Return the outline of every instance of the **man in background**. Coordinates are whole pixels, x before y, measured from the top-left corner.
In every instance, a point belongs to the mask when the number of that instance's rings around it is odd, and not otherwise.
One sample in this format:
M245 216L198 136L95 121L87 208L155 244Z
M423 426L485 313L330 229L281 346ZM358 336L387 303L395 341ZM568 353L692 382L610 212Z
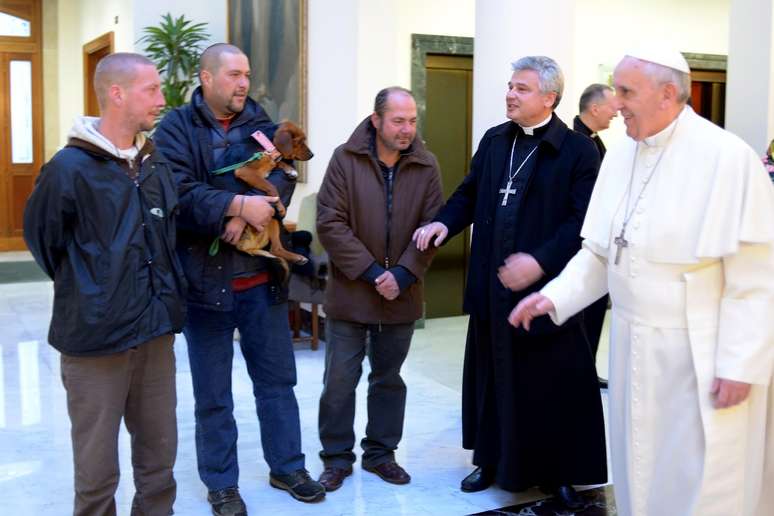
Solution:
M617 116L613 88L603 84L591 84L582 93L579 103L579 114L573 119L573 129L587 136L593 140L599 152L600 160L604 159L606 148L598 133L609 128L611 120ZM591 349L592 355L596 362L596 357L610 296L605 295L583 311L583 324ZM598 378L600 388L607 388L607 379Z

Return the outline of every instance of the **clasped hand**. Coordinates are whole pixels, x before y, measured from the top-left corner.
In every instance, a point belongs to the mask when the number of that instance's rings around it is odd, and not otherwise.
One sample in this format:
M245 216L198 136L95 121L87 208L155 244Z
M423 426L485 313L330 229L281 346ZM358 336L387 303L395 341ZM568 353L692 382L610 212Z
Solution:
M388 300L391 301L397 298L400 293L400 290L397 282L393 274L389 271L386 271L375 279L375 287L378 293Z
M513 291L521 291L528 287L540 279L545 274L536 259L527 253L517 253L509 256L505 261L504 265L498 269L498 277L503 285L507 288Z

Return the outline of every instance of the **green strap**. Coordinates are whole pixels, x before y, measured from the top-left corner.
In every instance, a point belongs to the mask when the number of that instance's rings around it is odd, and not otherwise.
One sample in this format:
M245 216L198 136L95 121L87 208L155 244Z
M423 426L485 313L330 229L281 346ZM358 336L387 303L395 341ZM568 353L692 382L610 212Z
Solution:
M210 172L213 175L218 175L235 170L244 166L255 160L260 159L264 153L259 151L246 160L232 165L220 168ZM214 256L218 254L220 237L216 237L211 244L209 248L209 255Z
M215 237L215 238L211 244L209 250L209 254L210 256L214 256L218 254L219 250L219 242L220 238L219 237Z
M220 168L210 172L210 174L215 175L219 175L231 171L235 170L244 166L253 161L261 158L264 153L259 151L246 160L232 165Z

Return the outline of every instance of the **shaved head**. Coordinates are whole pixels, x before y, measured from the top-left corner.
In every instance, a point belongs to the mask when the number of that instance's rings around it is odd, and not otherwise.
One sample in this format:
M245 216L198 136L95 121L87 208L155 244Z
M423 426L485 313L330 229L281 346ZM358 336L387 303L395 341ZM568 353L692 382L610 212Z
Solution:
M237 55L244 55L244 52L239 48L233 45L224 43L217 43L205 49L200 58L200 71L207 71L214 75L217 73L222 63L222 57L224 54Z
M93 85L101 111L105 106L109 88L113 85L118 85L124 88L128 87L136 77L136 68L139 66L153 66L155 69L155 64L145 56L133 53L113 53L101 59L95 69Z

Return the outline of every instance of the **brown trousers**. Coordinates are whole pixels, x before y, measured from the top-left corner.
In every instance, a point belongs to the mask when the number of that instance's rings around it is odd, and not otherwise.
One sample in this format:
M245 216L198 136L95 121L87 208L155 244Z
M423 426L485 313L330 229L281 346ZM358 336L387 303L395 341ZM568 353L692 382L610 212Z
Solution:
M115 494L120 476L118 445L119 430L122 418L131 437L131 451L135 490L131 514L135 516L165 516L171 513L176 494L176 484L173 474L177 443L174 335L164 335L124 352L96 357L61 356L61 376L66 391L73 449L75 498L74 516L112 516L116 514Z

